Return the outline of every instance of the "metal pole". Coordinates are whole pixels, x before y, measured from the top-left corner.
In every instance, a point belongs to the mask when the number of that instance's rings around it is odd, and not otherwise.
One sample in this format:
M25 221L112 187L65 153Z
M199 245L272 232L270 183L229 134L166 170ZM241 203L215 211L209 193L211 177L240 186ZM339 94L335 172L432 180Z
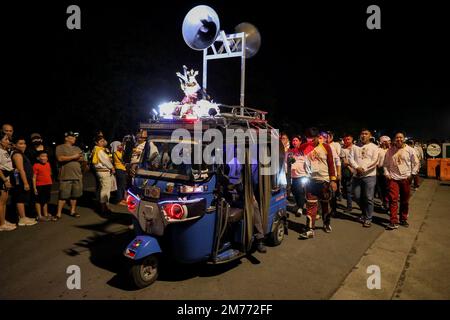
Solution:
M245 33L242 33L242 42L241 49L242 47L241 66L241 80L240 99L240 106L244 108L245 102L245 60L246 60L245 56L246 50L246 44ZM243 108L241 108L241 115L243 115Z
M208 48L207 48L203 50L203 72L202 77L203 75L202 83L202 87L205 93L206 91L207 93L207 57L206 59L207 55Z

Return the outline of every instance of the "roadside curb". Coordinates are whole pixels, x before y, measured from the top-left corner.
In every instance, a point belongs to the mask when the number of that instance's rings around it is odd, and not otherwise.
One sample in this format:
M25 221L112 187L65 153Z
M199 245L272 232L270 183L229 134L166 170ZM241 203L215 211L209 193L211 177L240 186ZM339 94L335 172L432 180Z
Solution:
M393 231L385 231L378 237L364 254L358 263L352 270L341 285L330 299L335 300L389 300L393 298L394 293L401 278L408 257L426 216L434 194L439 184L436 180L425 179L422 183L421 187L416 191L410 201L410 227L406 229L401 227L397 230ZM381 289L368 289L367 282L372 273L367 273L368 266L379 266L381 274Z

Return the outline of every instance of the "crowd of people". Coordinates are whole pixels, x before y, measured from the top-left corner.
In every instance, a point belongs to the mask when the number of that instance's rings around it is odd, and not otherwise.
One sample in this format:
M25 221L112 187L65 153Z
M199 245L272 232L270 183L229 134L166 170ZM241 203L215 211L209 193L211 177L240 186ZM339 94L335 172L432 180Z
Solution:
M344 134L340 142L335 142L333 132L321 132L314 128L309 128L304 136L294 135L289 139L288 135L283 133L280 137L286 153L286 168L288 175L288 184L293 195L296 205L295 211L297 216L306 215L306 227L300 235L302 239L313 238L316 220L323 219L323 230L328 233L332 231L331 224L331 217L339 214L337 210L337 203L339 199L345 199L346 205L343 213L352 213L353 207L355 201L361 210L360 221L363 227L371 228L376 195L381 201L381 209L390 215L390 221L385 227L390 230L398 229L398 226L408 227L409 200L411 193L411 188L415 189L419 187L419 180L418 173L424 157L421 145L410 140L406 141L405 133L399 131L393 136L393 141L387 136L382 136L377 142L370 129L361 129L358 143L351 134Z
M130 181L130 173L135 170L143 150L147 136L145 130L136 134L137 142L133 136L126 136L123 141L114 141L109 146L102 132L97 132L93 141L95 145L91 152L87 156L76 144L78 133L71 131L65 132L63 144L57 146L54 152L52 148L44 145L42 137L39 133L33 133L30 137L28 146L26 137L14 137L14 127L8 123L1 126L0 137L0 231L13 231L19 226L32 226L42 221L57 221L61 219L64 207L68 202L71 217L80 218L77 208L77 201L83 194L83 175L91 169L96 179L96 198L99 213L104 215L112 213L108 207L112 192L116 194L116 202L120 205L126 205L126 191ZM56 212L48 212L53 183L58 180L58 199ZM6 218L8 199L11 199L12 207L18 214L17 223L10 222ZM33 214L37 218L29 218ZM129 152L125 152L126 147Z
M357 203L362 212L360 220L363 227L371 228L376 196L380 199L381 209L390 214L390 222L386 227L392 231L400 226L408 227L409 200L412 190L419 187L418 173L424 157L421 145L405 138L404 132L397 132L392 140L384 135L377 142L369 129L361 129L357 143L351 134L344 134L338 143L331 132L322 132L310 127L303 136L295 135L290 138L282 133L280 137L285 150L288 185L296 204L295 212L297 216L306 215L306 227L299 237L305 239L313 238L316 221L322 218L324 232L332 232L331 218L338 215L338 200L345 199L346 205L343 212L352 214L353 202ZM136 169L147 139L147 131L141 131L135 136L127 136L121 141L114 141L109 144L101 131L95 135L91 152L87 156L76 144L78 133L71 131L65 132L63 144L57 146L55 150L44 145L41 135L33 132L27 146L27 139L14 136L13 125L3 124L0 135L0 231L11 231L20 226L31 226L41 221L57 221L61 219L64 206L68 203L71 217L78 218L77 201L83 194L83 174L91 169L96 179L96 201L99 213L106 215L111 213L108 204L114 191L118 205L126 205L126 190L130 183L130 176ZM58 181L58 200L56 212L49 212L49 205L53 182ZM6 220L6 209L9 196L17 215L17 224ZM26 208L33 210L37 218L27 217Z

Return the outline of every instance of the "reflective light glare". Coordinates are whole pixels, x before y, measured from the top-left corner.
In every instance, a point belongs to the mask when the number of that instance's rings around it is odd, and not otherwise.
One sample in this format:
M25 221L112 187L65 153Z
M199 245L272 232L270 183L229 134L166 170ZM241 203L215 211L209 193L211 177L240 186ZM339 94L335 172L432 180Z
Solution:
M195 104L180 104L180 102L176 102L172 101L163 103L158 106L160 116L165 119L172 119L175 117L179 117L173 114L176 108L181 108L180 115L178 116L193 119L205 117L210 117L210 111L211 109L215 110L216 115L221 114L217 104L211 102L207 100L200 100Z
M305 185L306 184L309 182L309 178L305 177L300 178L301 180L300 179L301 184Z

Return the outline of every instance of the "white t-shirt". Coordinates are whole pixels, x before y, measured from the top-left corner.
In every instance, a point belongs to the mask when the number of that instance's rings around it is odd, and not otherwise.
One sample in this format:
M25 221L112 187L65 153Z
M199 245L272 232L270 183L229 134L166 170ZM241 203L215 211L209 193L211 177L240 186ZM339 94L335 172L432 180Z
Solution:
M292 156L295 160L295 162L291 164L291 177L294 178L298 178L308 176L308 173L306 172L305 165L305 156L302 154L293 154Z
M3 170L7 171L11 171L14 169L13 166L12 160L9 154L6 150L2 149L0 149L0 169Z
M360 177L376 176L376 171L377 165L379 161L379 147L372 143L368 143L360 147L355 146L351 149L350 154L349 161L351 165L354 169L361 167L364 171Z
M417 174L419 169L420 163L415 150L409 146L406 145L400 149L395 146L391 147L386 153L384 164L384 171L385 175L395 180L403 180L409 178L409 176Z
M342 164L345 161L349 162L350 154L351 149L355 146L353 144L351 147L347 148L341 148L340 156ZM350 164L348 167L350 171L351 171L353 175L354 173L355 175L356 171Z

